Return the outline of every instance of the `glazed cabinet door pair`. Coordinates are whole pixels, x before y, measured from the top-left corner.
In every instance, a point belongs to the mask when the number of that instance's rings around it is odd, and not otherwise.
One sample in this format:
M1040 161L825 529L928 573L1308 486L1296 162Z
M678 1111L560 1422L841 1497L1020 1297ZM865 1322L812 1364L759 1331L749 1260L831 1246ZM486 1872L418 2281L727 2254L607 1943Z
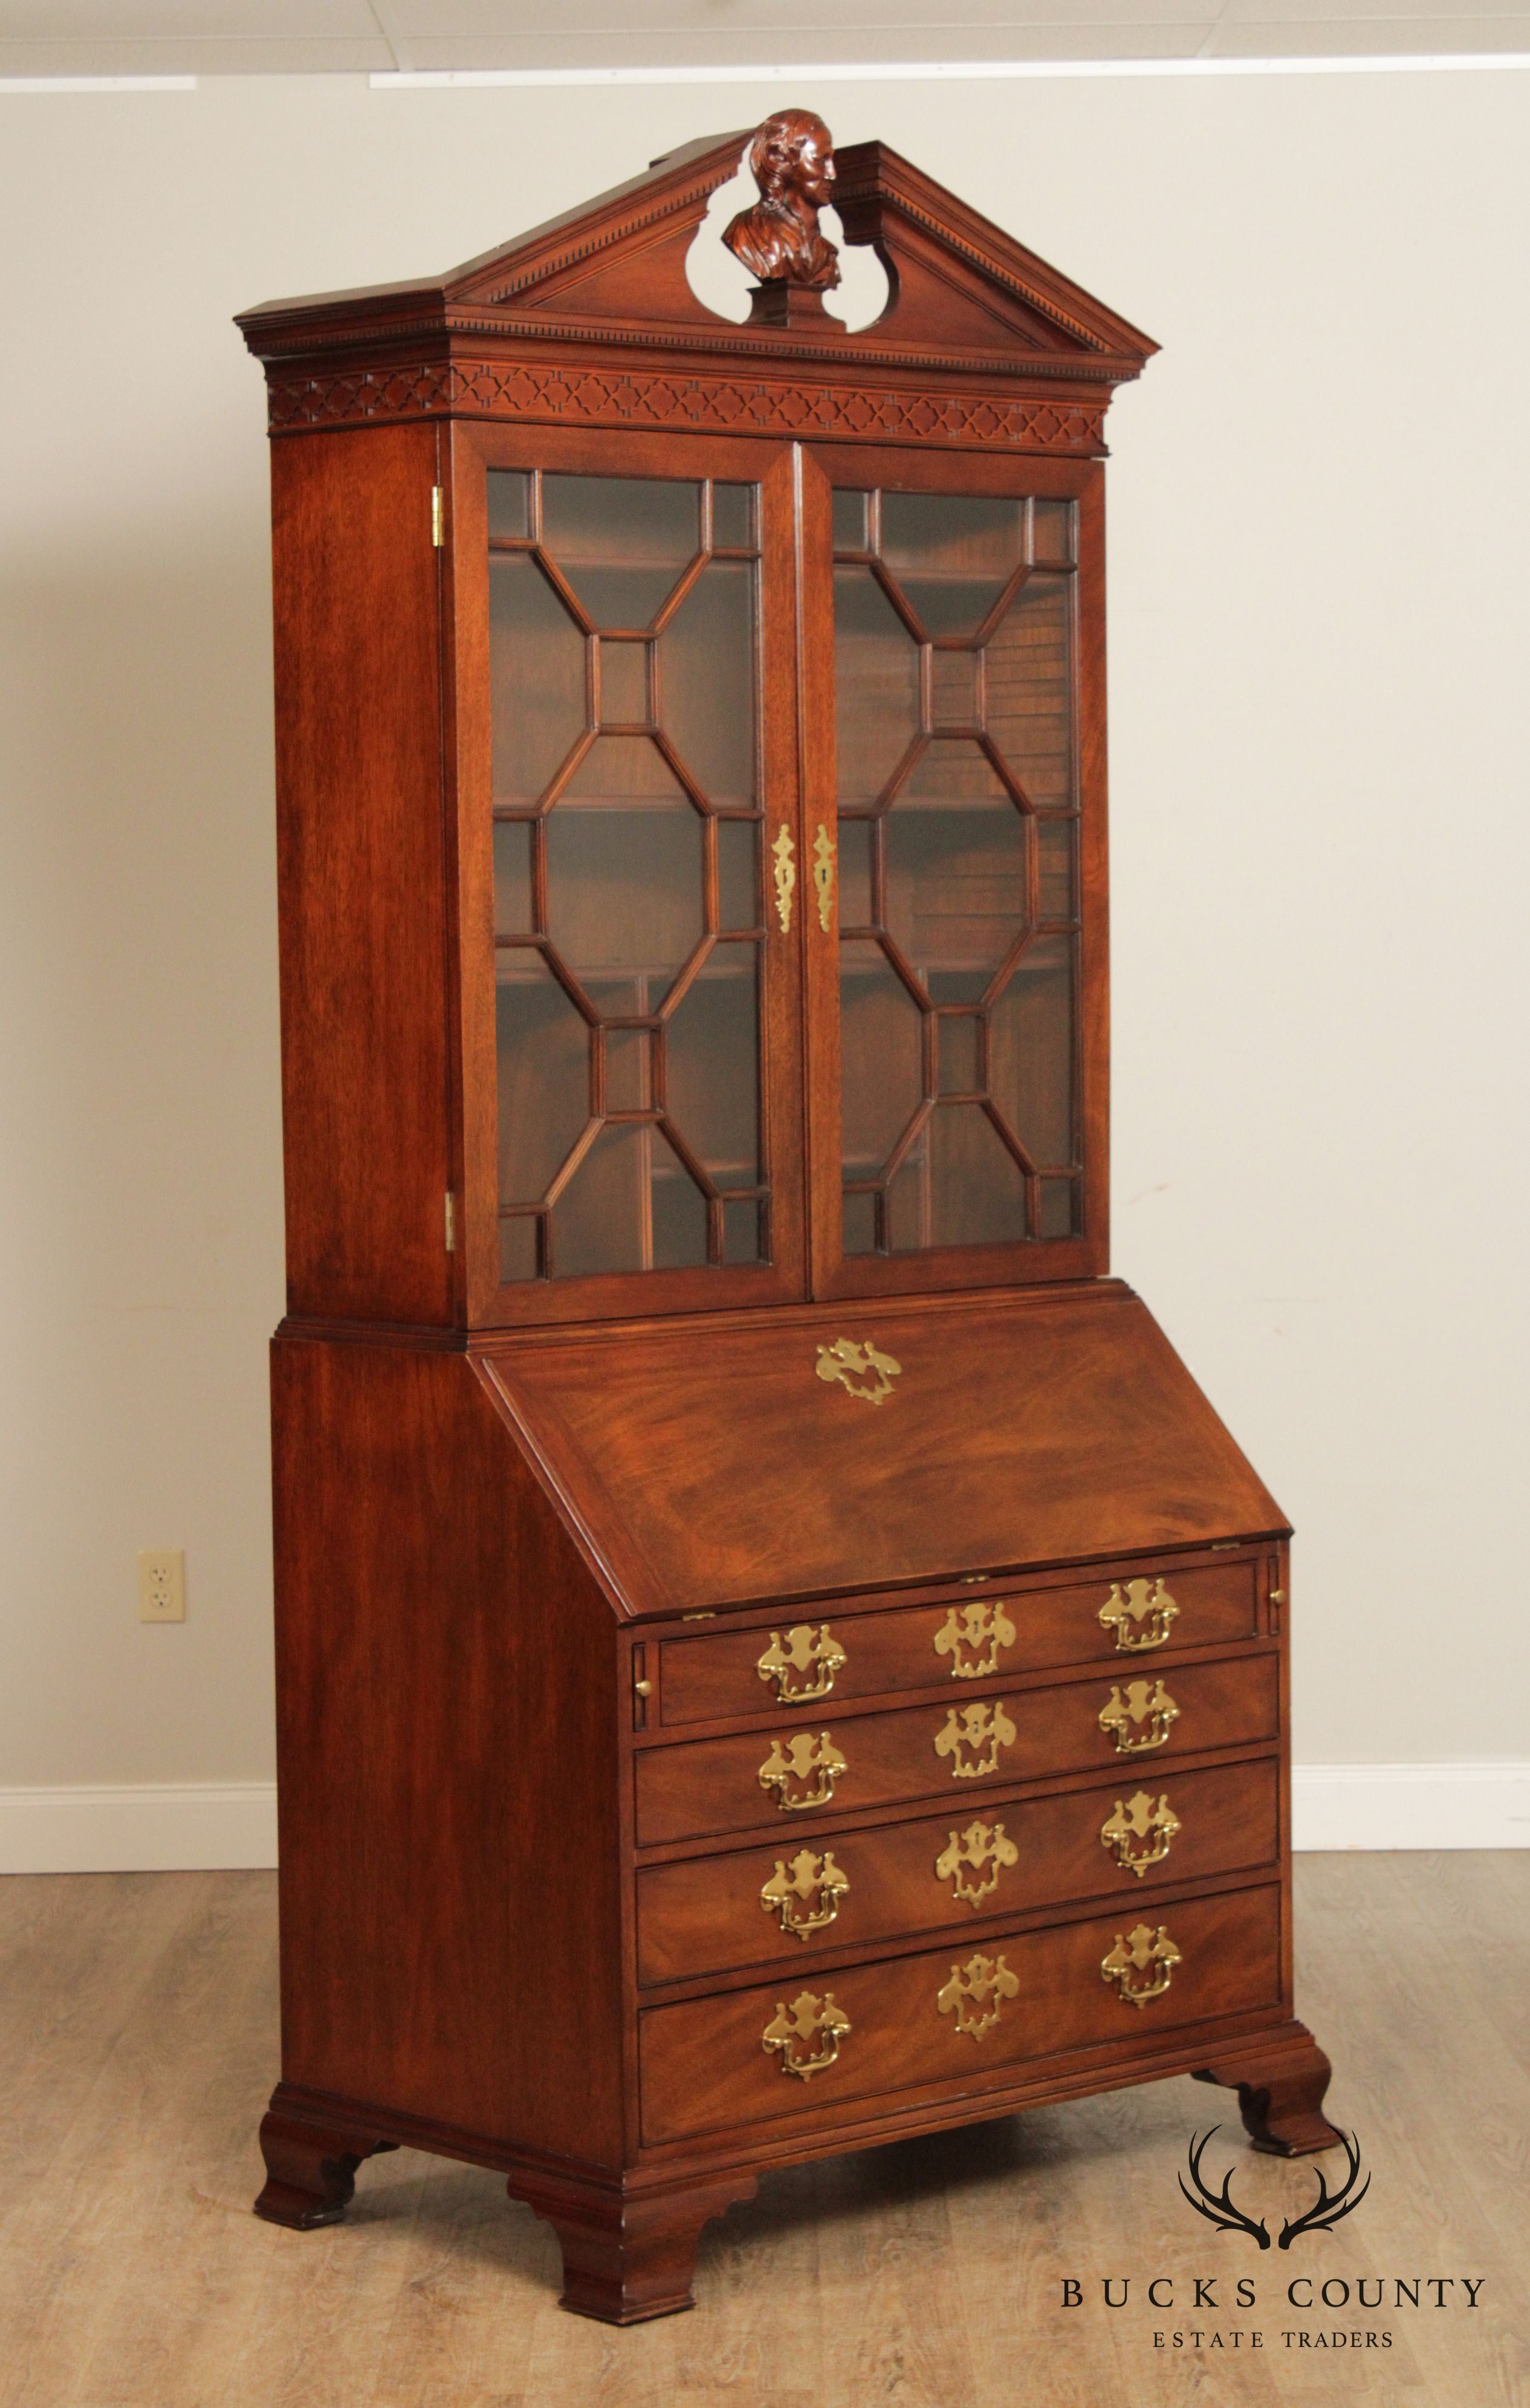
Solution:
M479 1325L643 1313L1086 1275L1104 1264L1105 1038L1099 479L1095 466L785 443L455 429L450 482L468 1263L471 1315Z

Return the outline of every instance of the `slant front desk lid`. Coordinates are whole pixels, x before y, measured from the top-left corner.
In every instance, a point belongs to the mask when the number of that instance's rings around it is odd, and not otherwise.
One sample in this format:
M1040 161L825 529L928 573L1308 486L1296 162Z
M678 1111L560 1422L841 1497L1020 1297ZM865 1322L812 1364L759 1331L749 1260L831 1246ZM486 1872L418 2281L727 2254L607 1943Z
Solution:
M479 1372L629 1615L652 1615L852 1591L1282 1531L1285 1519L1138 1298L1117 1282L1084 1290L827 1308L498 1341L477 1355Z

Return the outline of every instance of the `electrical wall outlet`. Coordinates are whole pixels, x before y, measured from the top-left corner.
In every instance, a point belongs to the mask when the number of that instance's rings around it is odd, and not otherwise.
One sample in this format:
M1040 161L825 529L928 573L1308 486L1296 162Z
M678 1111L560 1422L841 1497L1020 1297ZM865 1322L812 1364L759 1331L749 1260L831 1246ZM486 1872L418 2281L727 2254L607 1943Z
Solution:
M138 1555L139 1620L146 1622L183 1622L185 1618L185 1593L184 1551L179 1549L142 1550Z

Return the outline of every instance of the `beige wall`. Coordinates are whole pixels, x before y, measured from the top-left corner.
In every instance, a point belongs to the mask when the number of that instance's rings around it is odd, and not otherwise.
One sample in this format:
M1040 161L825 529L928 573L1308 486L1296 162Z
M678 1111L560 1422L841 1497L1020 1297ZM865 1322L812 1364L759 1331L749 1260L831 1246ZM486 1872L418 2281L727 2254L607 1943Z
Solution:
M1111 503L1117 1253L1299 1526L1296 1756L1308 1763L1523 1757L1521 1528L1526 1446L1524 991L1530 694L1520 565L1530 553L1524 233L1530 219L1530 78L1470 75L811 90L844 140L879 133L1162 340L1165 353L1112 412ZM0 1041L0 1480L5 1487L0 1783L258 1781L271 1767L265 1341L282 1307L262 380L228 321L256 298L434 270L615 180L678 141L764 113L759 91L371 93L357 80L208 83L193 95L0 98L4 585ZM183 1630L136 1622L135 1550L186 1546L191 1614Z

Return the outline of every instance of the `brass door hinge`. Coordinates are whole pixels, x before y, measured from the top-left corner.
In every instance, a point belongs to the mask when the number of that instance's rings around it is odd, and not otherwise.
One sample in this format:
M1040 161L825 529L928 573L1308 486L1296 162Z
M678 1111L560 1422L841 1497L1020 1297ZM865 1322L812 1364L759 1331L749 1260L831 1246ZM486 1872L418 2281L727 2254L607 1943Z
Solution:
M444 489L438 484L432 487L432 540L434 548L443 548L445 541L444 516Z
M455 1251L456 1238L455 1195L450 1191L446 1191L444 1201L445 1251L450 1254Z

